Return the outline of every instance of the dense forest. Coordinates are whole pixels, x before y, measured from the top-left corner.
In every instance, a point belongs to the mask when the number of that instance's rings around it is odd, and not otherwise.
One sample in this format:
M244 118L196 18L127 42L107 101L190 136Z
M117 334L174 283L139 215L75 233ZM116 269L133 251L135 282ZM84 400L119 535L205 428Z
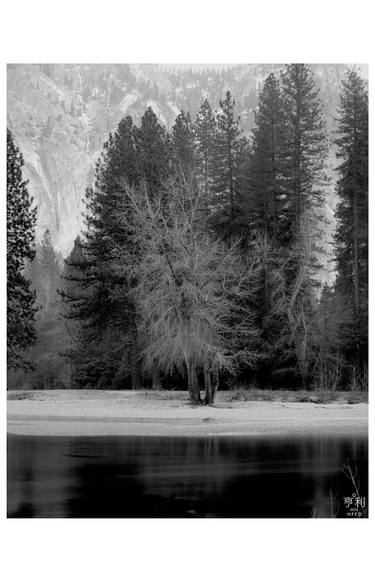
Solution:
M163 126L149 107L137 126L130 116L125 116L103 146L102 154L96 166L94 185L87 188L85 226L65 261L55 252L48 229L41 242L34 247L36 211L22 176L23 157L8 131L7 193L8 197L8 384L10 388L188 389L192 403L213 403L217 389L241 385L268 388L368 389L368 104L367 85L356 68L349 69L343 82L334 133L326 129L318 90L309 65L291 64L267 78L261 91L251 137L243 133L235 101L229 91L216 108L205 98L196 114L181 110L171 131ZM323 248L322 233L326 227L324 204L328 183L327 158L333 142L337 156L337 171L334 252L336 275L332 286L320 284Z

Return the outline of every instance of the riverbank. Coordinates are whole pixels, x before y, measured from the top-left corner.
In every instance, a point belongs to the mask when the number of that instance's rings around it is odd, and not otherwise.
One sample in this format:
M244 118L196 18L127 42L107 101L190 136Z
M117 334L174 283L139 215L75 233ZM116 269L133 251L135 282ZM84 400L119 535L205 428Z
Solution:
M7 409L8 433L23 435L66 435L70 436L115 435L201 436L210 435L290 435L324 433L347 434L366 434L368 421L368 403L348 403L348 397L344 394L333 403L282 401L282 396L276 395L277 400L267 401L249 399L249 394L239 395L234 391L219 392L215 406L194 407L189 404L187 393L170 391L112 391L90 390L49 390L45 391L9 391Z

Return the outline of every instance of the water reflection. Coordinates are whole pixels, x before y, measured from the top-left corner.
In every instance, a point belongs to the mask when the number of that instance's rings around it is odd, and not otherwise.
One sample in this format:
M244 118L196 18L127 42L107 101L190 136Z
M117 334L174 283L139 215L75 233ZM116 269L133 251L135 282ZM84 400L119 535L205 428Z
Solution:
M315 506L317 516L329 517L332 509L331 495L336 495L339 502L338 516L346 516L342 498L353 493L352 485L342 472L342 463L348 458L359 469L361 484L361 495L367 496L367 441L362 438L317 437L313 438L236 438L78 437L34 437L8 436L8 517L299 517L309 517Z

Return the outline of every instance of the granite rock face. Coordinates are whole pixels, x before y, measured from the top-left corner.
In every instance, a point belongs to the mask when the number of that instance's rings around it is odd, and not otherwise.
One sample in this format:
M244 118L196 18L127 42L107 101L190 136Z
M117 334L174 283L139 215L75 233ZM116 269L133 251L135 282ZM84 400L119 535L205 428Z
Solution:
M129 113L138 124L147 106L151 106L162 123L170 128L180 109L196 113L206 96L214 108L229 88L233 96L245 134L250 134L259 93L267 74L280 71L280 65L199 65L190 67L185 65L37 65L8 65L8 124L25 158L25 173L30 180L30 190L38 207L37 239L46 228L50 229L55 248L66 257L83 223L84 197L86 186L92 185L95 165L109 132L113 131L122 117ZM339 89L346 67L342 65L313 65L317 85L320 89L328 131L333 130L339 95ZM327 190L325 215L328 220L324 244L326 248L334 228L333 217L335 198L333 184ZM329 163L331 174L335 164L334 149L331 149ZM331 278L331 266L327 257L327 279Z

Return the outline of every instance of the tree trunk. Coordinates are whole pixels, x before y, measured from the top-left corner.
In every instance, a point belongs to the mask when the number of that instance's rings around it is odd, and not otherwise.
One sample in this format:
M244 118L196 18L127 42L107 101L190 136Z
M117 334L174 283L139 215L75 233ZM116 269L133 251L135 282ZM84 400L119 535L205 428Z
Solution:
M208 405L212 404L212 393L211 376L209 368L210 367L206 364L204 367L205 390L205 398L204 402L207 406Z
M205 378L205 404L210 405L214 404L214 402L219 383L219 379L218 374L216 369L210 372L211 371L206 367L204 372Z
M194 360L187 361L188 381L188 385L190 400L191 404L198 405L202 403L200 395L200 391L198 379L195 365Z
M131 368L132 384L133 390L140 389L142 386L141 382L140 369L138 358L138 334L135 319L135 314L133 310L129 313L129 327L130 347L129 351Z
M215 399L219 384L219 376L217 370L213 370L215 371L212 374L212 391L211 389L212 397L212 404L213 404Z
M161 382L159 374L160 373L156 370L154 370L152 374L152 389L155 390L161 390L162 386L161 387Z

